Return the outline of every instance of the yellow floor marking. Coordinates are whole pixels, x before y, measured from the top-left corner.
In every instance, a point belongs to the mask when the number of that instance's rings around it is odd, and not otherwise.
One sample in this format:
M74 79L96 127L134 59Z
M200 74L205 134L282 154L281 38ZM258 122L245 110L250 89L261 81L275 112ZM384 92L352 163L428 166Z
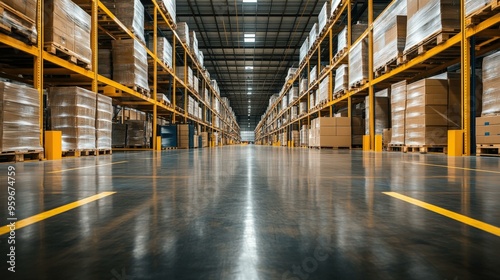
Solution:
M480 169L476 169L468 168L458 167L443 165L429 164L423 163L411 162L403 161L403 163L408 163L412 164L423 165L439 167L455 169L465 170L481 172L493 173L500 174L500 171L484 170Z
M497 236L500 236L500 228L466 216L453 212L437 206L403 195L395 192L382 192L385 194L404 201L415 205L436 213L463 223L490 233Z
M121 161L119 162L115 162L106 164L96 165L87 166L75 168L60 170L55 171L47 172L48 174L61 173L67 171L83 169L88 168L104 166L110 165L119 164L127 162L128 161Z
M41 221L62 213L73 209L89 203L108 196L117 193L115 192L103 192L96 195L91 196L78 201L67 204L41 213L19 221L15 221L15 228L16 230L30 225ZM0 227L0 235L2 235L10 232L10 228L8 224L7 226Z

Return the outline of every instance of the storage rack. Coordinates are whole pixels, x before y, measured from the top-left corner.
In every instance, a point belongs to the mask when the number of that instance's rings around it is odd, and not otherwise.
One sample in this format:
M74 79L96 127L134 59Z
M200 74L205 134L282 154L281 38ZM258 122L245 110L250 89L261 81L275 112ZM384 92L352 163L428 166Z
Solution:
M16 57L8 67L2 67L0 76L29 84L39 91L40 100L44 100L44 89L50 86L60 86L67 85L84 87L111 97L117 105L134 108L140 111L152 114L152 125L153 135L156 135L158 117L169 117L172 123L192 123L197 125L200 132L219 133L224 143L236 143L240 141L240 128L229 107L223 102L221 97L212 86L202 67L186 44L181 41L175 30L176 26L170 15L162 10L156 0L143 2L148 12L152 14L153 24L146 27L148 31L153 33L153 50L148 49L145 43L139 41L146 50L149 60L153 60L153 71L149 73L149 85L151 89L151 97L147 96L138 91L123 85L98 73L98 52L99 46L111 40L128 39L137 39L133 32L129 29L102 3L98 0L77 1L77 4L91 15L91 32L92 68L88 69L50 53L44 49L43 22L43 1L39 0L37 4L37 14L36 27L38 35L36 45L0 32L0 45L6 58L10 55ZM218 99L220 103L220 113L204 100L203 93L198 95L188 85L187 81L176 76L176 59L180 56L184 67L191 66L197 77L201 79L202 88L209 88L210 100ZM166 66L157 56L157 41L159 32L172 33L168 41L172 43L173 59L173 69ZM199 119L189 116L186 108L188 95L192 96L203 106L203 118ZM172 101L173 107L157 101L158 88L167 83L173 95ZM44 104L40 102L40 144L44 144L43 130L44 116L43 112ZM177 95L183 93L185 108L180 108L175 104ZM220 121L220 126L216 127L213 121L217 117ZM153 141L152 148L156 148L156 141ZM213 144L215 139L208 140Z
M323 32L321 33L294 75L284 87L278 99L270 106L255 129L256 142L262 144L275 142L281 132L290 135L292 128L302 124L310 124L312 119L318 116L333 116L334 109L347 106L348 117L351 117L352 104L361 98L369 95L370 128L370 149L374 150L375 137L374 133L375 117L373 107L375 90L381 90L387 88L392 84L404 80L411 82L431 76L445 70L450 66L460 64L462 85L462 126L464 137L464 155L471 155L475 149L475 111L474 107L475 91L476 77L470 73L470 69L475 69L477 59L492 51L500 49L499 24L500 26L499 0L494 0L481 12L466 16L465 5L465 0L460 0L461 27L459 32L441 44L438 44L425 52L401 64L384 74L374 78L373 65L373 35L374 5L373 0L367 0L368 27L356 42L368 37L368 79L365 84L346 92L343 96L335 98L332 95L332 86L329 87L328 102L316 108L308 109L306 114L278 126L278 121L283 116L290 113L291 107L298 105L302 101L308 101L311 90L317 88L321 80L327 77L332 81L333 72L343 63L347 63L347 54L355 42L351 42L351 31L353 23L353 0L343 0L338 9L329 20ZM306 73L305 77L310 77L310 65L314 62L320 65L323 50L327 51L329 64L322 72L318 69L316 81L302 94L284 110L280 110L283 98L290 90L292 86L298 83L301 73ZM340 56L333 57L333 41L343 24L347 25L347 51ZM393 5L396 1L392 1L389 5ZM343 23L341 18L347 18Z

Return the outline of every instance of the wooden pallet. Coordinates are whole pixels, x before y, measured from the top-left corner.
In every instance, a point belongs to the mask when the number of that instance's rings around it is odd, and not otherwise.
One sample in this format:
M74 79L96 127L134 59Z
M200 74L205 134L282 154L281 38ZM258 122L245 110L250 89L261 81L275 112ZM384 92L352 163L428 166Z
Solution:
M178 148L176 147L162 147L162 150L175 150Z
M96 156L97 155L112 155L112 150L110 149L98 149L97 152Z
M44 154L43 150L24 150L20 151L11 151L1 152L0 155L0 161L3 162L23 162L26 160L43 160L44 156Z
M354 82L354 84L348 88L350 88L350 90L351 90L362 87L364 85L368 82L368 80L364 78L362 80Z
M446 154L447 152L447 146L441 145L418 145L412 146L414 145L410 145L408 146L403 146L403 152L406 153L419 153L423 154L430 153L442 153Z
M63 157L73 157L90 156L97 156L98 154L98 150L94 149L83 149L81 150L73 150L63 151L62 154Z
M98 89L98 92L110 97L123 97L129 95L129 94L123 91L110 86L106 86ZM134 85L135 86L130 86L124 85L132 90L138 92L148 98L151 98L151 94L150 94L149 90L143 89L142 87Z
M449 39L457 34L461 30L449 29L443 29L429 36L424 40L415 46L409 49L404 51L402 57L398 58L397 62L399 66L400 65L406 63L416 57L423 54L429 50L445 42Z
M479 156L489 156L500 157L500 144L494 144L490 145L486 144L477 144L476 147L476 155Z
M344 89L341 90L334 93L333 94L333 99L335 99L333 100L338 99L342 97L346 94L346 90Z
M397 56L388 61L384 66L377 68L374 72L375 77L378 77L391 71L397 67L399 65L398 62L403 55L402 52L400 53L398 53Z
M37 42L36 24L35 21L26 16L22 13L18 11L6 4L0 1L0 30L5 33L9 35L20 39L30 44L36 44Z
M498 0L491 0L489 4L488 4L476 11L466 17L466 26L470 27L471 26L476 25L496 14L497 14L500 8L500 1Z
M45 43L44 49L48 52L59 57L67 60L88 70L92 69L91 68L91 61L86 58L85 58L71 50L57 43L53 42L47 42L49 43Z
M324 149L337 150L347 150L345 149L349 150L352 148L350 147L321 147L313 146L309 146L310 149L315 149L320 150Z
M344 55L347 51L347 47L345 48L344 48L340 50L335 54L333 58L333 62L332 65L333 65L339 61Z
M177 27L176 23L172 16L168 11L164 3L164 1L159 1L156 3L158 3L161 10L164 14L166 17L168 22L174 31Z
M404 145L402 144L390 144L387 146L387 150L391 152L403 152L404 148Z

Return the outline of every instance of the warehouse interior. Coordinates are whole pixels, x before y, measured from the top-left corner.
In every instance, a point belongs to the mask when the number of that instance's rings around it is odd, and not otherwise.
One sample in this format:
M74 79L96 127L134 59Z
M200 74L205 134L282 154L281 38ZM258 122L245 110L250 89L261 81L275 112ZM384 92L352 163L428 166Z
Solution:
M500 277L500 204L500 156L500 0L491 0L143 0L0 0L0 176L5 186L0 194L0 229L1 279L495 279Z

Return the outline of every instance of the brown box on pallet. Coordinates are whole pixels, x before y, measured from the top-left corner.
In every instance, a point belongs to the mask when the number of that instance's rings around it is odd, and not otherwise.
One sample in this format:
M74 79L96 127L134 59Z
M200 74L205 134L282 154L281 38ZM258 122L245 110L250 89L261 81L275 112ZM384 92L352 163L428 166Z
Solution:
M498 136L477 136L476 139L476 143L479 144L496 145L498 145L500 142L500 136L496 135Z
M447 136L448 130L446 126L428 126L424 127L410 129L406 129L405 144L411 146L413 145L418 146L426 146L447 145Z
M476 129L476 135L479 136L500 136L500 125L489 125L487 126L477 126Z
M386 145L390 143L391 143L392 132L390 128L388 129L384 129L383 132L382 137L383 135L383 144Z
M2 0L2 2L3 2L11 7L17 11L18 11L34 21L36 20L36 16L37 0Z
M477 117L476 120L476 126L483 126L496 125L500 125L500 115L496 116L491 116Z
M340 126L336 127L336 136L351 136L351 127L349 126Z

